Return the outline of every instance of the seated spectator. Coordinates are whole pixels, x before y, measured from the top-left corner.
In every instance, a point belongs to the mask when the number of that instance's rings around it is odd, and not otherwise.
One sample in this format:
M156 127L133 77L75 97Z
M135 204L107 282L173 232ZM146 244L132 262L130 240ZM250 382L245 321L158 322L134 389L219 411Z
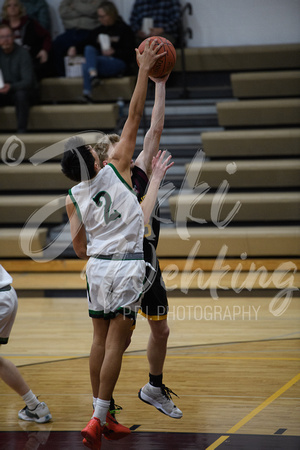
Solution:
M50 32L51 32L51 21L49 7L46 1L44 0L21 0L22 5L26 8L26 12L30 18L37 20L42 27Z
M175 45L178 38L178 28L180 17L181 8L179 0L135 0L134 4L131 11L130 21L130 25L136 36L136 44L139 45L145 38L152 36L162 36L171 41ZM153 26L149 28L145 26L144 19L152 19Z
M14 35L12 30L8 25L0 24L0 67L5 85L0 90L0 106L15 105L16 109L17 127L17 133L26 133L29 113L31 103L35 100L36 86L36 81L32 61L28 51L14 42Z
M115 5L109 1L103 1L97 11L100 25L89 33L88 38L76 46L71 47L68 51L68 56L74 56L78 53L84 52L86 61L83 65L83 77L84 81L83 92L84 100L88 102L92 102L91 92L93 87L99 84L99 78L103 78L121 76L130 71L131 64L135 59L135 41L134 34L129 26L123 20L119 14ZM102 39L98 39L101 34Z
M59 9L60 16L62 20L65 32L56 37L53 43L53 49L56 73L57 76L65 76L64 58L67 54L68 49L72 46L75 46L83 40L87 38L89 32L97 26L97 10L102 0L62 0Z
M34 19L29 18L27 15L24 7L19 0L5 0L2 9L2 13L3 23L8 25L12 28L16 43L27 49L30 53L33 63L36 75L38 79L49 76L52 74L49 58L49 54L51 47L51 34L45 29Z

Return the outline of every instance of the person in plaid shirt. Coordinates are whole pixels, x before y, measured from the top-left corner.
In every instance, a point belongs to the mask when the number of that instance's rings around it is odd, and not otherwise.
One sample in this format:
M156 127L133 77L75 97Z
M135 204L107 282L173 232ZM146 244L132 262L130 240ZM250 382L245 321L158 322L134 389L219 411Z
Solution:
M171 41L174 46L178 37L178 24L179 24L181 8L179 0L136 0L131 11L130 21L130 25L136 36L137 40L137 45L149 36L161 36ZM143 18L153 18L153 28L150 28L150 32L146 33L143 29Z

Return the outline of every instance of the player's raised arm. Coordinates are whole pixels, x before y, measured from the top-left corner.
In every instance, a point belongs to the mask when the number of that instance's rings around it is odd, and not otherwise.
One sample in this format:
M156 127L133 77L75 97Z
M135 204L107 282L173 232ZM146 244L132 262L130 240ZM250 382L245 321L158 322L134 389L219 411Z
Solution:
M150 127L145 136L142 151L138 156L134 164L141 169L150 177L151 173L151 166L153 157L158 153L160 141L164 126L165 110L166 82L170 76L168 74L162 78L154 78L150 77L151 80L155 82L155 99L152 111Z
M121 134L120 142L115 146L114 151L108 162L112 162L125 179L131 184L130 177L130 164L134 152L136 141L136 137L142 116L147 93L148 81L149 72L159 58L160 58L166 54L164 53L157 54L162 45L155 46L155 40L149 46L149 42L146 43L144 51L141 55L136 48L136 53L139 64L139 70L136 84L133 95L130 102L128 116Z

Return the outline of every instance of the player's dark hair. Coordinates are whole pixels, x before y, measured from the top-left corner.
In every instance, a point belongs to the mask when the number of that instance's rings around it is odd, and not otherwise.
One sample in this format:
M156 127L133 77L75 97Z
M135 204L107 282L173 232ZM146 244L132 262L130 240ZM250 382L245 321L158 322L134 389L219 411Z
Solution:
M70 179L77 182L89 180L93 178L96 174L94 165L95 161L93 154L91 152L91 148L85 145L66 149L64 153L63 157L61 161L61 168L63 173Z

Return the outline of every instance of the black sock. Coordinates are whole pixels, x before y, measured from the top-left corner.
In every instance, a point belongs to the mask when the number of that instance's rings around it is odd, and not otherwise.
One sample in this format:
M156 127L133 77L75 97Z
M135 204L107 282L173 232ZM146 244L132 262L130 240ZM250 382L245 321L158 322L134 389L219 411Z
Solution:
M149 381L150 385L154 386L155 387L161 387L162 385L162 380L163 376L162 374L157 376L153 375L150 372L149 375Z

